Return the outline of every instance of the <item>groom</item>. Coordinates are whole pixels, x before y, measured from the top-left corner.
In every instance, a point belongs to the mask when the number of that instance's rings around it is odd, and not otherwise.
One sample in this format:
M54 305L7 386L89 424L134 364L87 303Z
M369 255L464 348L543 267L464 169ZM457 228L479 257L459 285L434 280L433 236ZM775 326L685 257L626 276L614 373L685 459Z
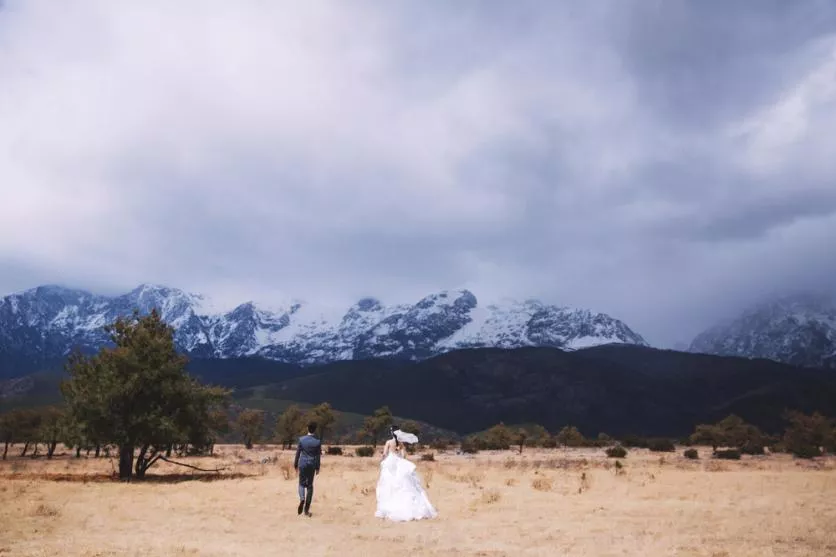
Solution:
M319 474L320 467L321 443L314 435L317 425L314 421L308 424L308 434L300 438L298 444L294 462L294 468L299 474L299 485L298 490L300 500L297 511L300 516L304 510L306 516L311 517L310 509L313 493L314 476Z

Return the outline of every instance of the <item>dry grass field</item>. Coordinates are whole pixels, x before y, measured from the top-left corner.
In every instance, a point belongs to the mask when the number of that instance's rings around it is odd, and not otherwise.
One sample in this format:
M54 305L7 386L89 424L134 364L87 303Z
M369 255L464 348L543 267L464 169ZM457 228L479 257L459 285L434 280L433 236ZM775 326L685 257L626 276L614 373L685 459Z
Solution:
M151 556L384 555L444 556L459 555L503 556L532 555L610 556L807 557L836 555L836 464L832 459L802 463L784 455L750 458L737 462L711 460L704 452L700 461L686 461L679 452L661 455L632 450L619 473L600 450L530 450L521 456L511 452L467 455L439 454L434 462L416 462L440 517L430 521L394 524L374 518L378 458L324 455L321 475L317 479L312 519L296 516L296 485L291 466L293 452L267 447L247 451L235 446L222 446L215 458L188 459L189 463L207 467L229 466L220 476L196 473L164 463L152 469L152 477L143 483L121 484L109 480L113 465L109 459L75 459L66 454L51 461L14 458L0 464L0 556L86 556L145 555Z

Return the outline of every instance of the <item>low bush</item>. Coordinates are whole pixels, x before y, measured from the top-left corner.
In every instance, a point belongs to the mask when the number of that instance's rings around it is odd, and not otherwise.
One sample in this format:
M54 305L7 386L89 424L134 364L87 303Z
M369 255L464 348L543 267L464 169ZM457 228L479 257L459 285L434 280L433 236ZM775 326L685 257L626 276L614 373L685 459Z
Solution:
M334 446L329 446L325 452L329 455L334 455L338 456L343 455L343 451L342 447Z
M627 450L622 446L618 445L605 450L607 457L612 458L625 458L627 455Z
M622 440L622 445L629 448L648 448L648 440L644 438L634 435L626 435Z
M430 444L430 448L431 448L437 451L444 451L448 449L451 444L450 440L444 439L437 439Z
M364 446L362 447L357 447L355 450L355 454L360 457L372 457L375 452L375 448L368 446Z
M789 449L792 455L798 458L806 459L810 459L822 456L822 452L818 446L810 445L800 445Z
M479 451L479 447L477 443L472 439L466 439L461 442L460 448L462 453L469 454L477 454Z
M543 448L552 449L557 448L558 444L556 439L553 437L548 437L542 441L541 445Z
M434 462L435 460L434 453L426 453L421 455L421 461Z
M671 440L667 439L649 439L647 445L648 449L653 452L675 452L676 448L674 444Z
M751 442L747 442L740 449L742 454L753 455L765 455L765 450L763 444Z
M699 459L699 455L698 450L693 448L688 448L690 449L685 450L683 454L684 457L691 460L695 460Z
M719 450L714 453L714 457L719 459L732 460L740 460L741 456L740 450L736 449L728 449L724 450Z

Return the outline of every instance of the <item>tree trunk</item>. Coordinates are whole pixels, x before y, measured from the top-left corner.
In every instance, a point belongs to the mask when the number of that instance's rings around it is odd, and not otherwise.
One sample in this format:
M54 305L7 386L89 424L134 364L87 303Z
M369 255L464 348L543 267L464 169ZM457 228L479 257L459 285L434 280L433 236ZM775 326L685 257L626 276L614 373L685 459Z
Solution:
M23 449L20 455L22 457L24 457L26 454L28 450L30 443L25 441Z
M166 449L166 455L165 453L166 458L170 458L172 454L172 445L168 445Z
M57 446L57 441L53 441L47 444L47 458L51 460L53 456Z
M132 477L133 465L133 457L134 447L131 445L121 445L119 448L119 479L130 481Z
M95 458L99 458L100 456L101 445L96 445L95 450ZM89 455L89 450L88 453Z
M156 447L149 455L148 452L149 446L145 445L140 450L136 463L135 472L137 479L142 479L145 477L147 470L151 468L162 456L157 450Z
M9 440L5 441L4 451L3 453L2 460L6 460L9 446L10 444Z
M135 474L139 480L144 477L144 470L143 466L146 454L148 450L148 445L143 445L140 450L137 456L135 467Z
M81 447L79 446L77 446L76 449L76 453L75 457L78 458L80 458L81 451Z

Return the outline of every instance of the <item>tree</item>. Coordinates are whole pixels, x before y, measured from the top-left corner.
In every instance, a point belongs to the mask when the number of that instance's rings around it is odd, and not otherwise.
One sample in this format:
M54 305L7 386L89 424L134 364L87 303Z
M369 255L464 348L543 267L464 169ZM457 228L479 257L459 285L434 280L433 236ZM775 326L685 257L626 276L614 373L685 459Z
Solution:
M131 480L134 472L139 479L161 458L167 447L182 441L200 443L206 436L208 424L208 410L223 401L229 393L223 389L202 385L185 372L187 358L176 352L172 327L164 323L156 309L144 317L135 310L131 317L121 317L105 327L113 346L102 348L96 355L88 356L75 352L69 358L66 368L70 378L61 387L72 419L76 421L84 438L95 441L96 445L114 443L119 449L119 479ZM134 465L135 449L139 449Z
M239 415L236 423L238 431L243 438L246 449L252 449L254 443L260 440L265 421L264 411L255 409L245 409Z
M22 440L24 436L24 430L28 417L31 412L27 410L16 410L0 415L0 439L4 444L2 460L6 460L9 446Z
M690 437L691 443L698 445L706 445L711 446L713 451L716 452L717 448L722 444L721 435L717 427L713 425L704 424L696 425L695 432Z
M524 428L519 428L517 435L517 441L519 445L519 454L522 454L525 444L529 434Z
M284 449L288 449L292 448L294 443L299 435L302 435L305 428L305 415L297 405L290 405L278 418L276 424L276 438L282 445Z
M733 447L751 453L761 452L766 443L766 437L756 426L746 423L741 417L731 414L716 424L711 425L701 424L696 427L694 432L690 437L690 441L695 444L712 446L713 451L716 452L718 447Z
M52 406L41 409L40 414L41 414L40 425L38 433L38 440L46 445L47 451L47 458L51 459L59 442L64 436L64 432L68 418L63 410L60 408Z
M363 433L366 438L371 440L372 445L375 449L381 436L385 436L387 431L393 422L393 416L388 406L384 406L374 411L373 415L365 418L363 425Z
M583 446L586 442L585 438L575 426L565 426L556 436L556 441L561 445L568 447L578 447Z
M326 435L331 429L336 420L336 414L329 403L324 402L308 411L305 422L309 422L313 421L317 423L318 427L320 442L324 443Z
M491 450L505 450L509 449L511 444L515 441L514 435L510 429L501 422L489 429L477 439L477 443L480 449Z
M834 422L818 412L808 415L796 411L785 413L785 419L790 423L785 431L783 439L788 451L799 458L808 458L822 455L822 448L833 450L836 443L834 439Z
M209 447L210 454L214 454L214 446L218 441L230 432L230 424L228 414L224 408L216 408L209 412L208 421L208 426L211 436L211 443Z
M33 452L33 456L37 454L37 446L39 442L39 433L41 425L42 415L37 409L23 409L18 412L16 422L16 442L22 442L24 446L20 454L21 458L25 456L30 446L34 443L36 448Z
M551 438L551 436L547 429L541 425L535 424L531 429L528 438L528 443L537 446L541 446L545 445L547 441Z

